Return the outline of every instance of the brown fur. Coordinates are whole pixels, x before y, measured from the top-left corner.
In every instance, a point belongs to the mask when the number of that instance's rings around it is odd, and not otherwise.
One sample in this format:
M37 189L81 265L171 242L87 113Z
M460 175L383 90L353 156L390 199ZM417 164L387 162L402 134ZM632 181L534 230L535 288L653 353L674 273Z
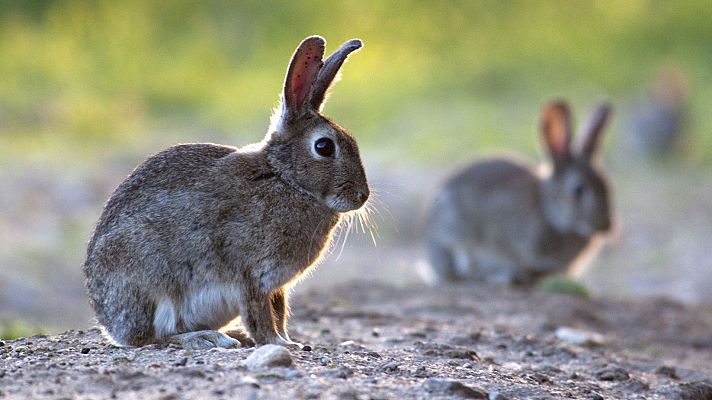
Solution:
M294 54L285 82L283 107L262 143L241 149L215 144L185 144L172 147L148 158L115 190L105 207L88 246L84 270L89 297L99 322L118 344L139 346L173 337L188 347L203 346L205 340L215 345L231 341L215 331L240 315L245 327L255 342L293 344L287 334L288 303L286 294L288 286L319 260L342 213L362 206L368 197L369 191L356 143L349 133L322 115L312 104L312 96L324 97L324 93L313 93L312 86L318 83L325 91L331 83L319 81L315 76L323 66L324 39L315 36L305 39ZM333 157L321 157L313 151L315 139L325 137L332 139L339 152ZM361 46L359 41L350 41L350 49L332 62L342 63L350 52ZM295 65L312 72L313 77L301 74Z

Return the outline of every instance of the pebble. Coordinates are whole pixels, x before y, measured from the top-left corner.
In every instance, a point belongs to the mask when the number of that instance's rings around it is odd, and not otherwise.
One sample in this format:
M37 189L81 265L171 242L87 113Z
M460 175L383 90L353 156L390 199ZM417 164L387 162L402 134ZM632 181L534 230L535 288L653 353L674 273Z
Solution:
M679 386L680 390L679 394L679 398L685 400L707 400L712 398L712 384L704 381L694 381L692 382L684 383Z
M605 381L624 381L629 379L630 377L627 371L622 368L618 367L614 367L610 368L605 368L596 372L595 376L600 380Z
M605 343L605 338L599 333L576 329L568 327L559 327L555 333L556 338L562 341L573 344L583 346L599 346Z
M424 389L430 393L448 396L455 396L472 399L483 399L485 400L490 399L488 393L479 389L475 389L463 384L459 381L446 379L428 378L423 384Z
M666 376L672 379L679 379L679 377L675 368L674 367L666 366L659 366L655 371L655 373L659 375Z
M283 346L268 344L255 349L245 361L246 367L250 370L255 370L272 367L289 367L293 365L293 360L289 351Z
M395 362L389 362L384 364L379 367L379 370L387 373L394 372L398 371L400 365L399 363L394 361Z
M251 386L255 388L259 388L260 386L258 381L255 377L249 376L245 376L240 379L240 383L242 384Z
M183 358L179 360L179 361L175 363L175 366L186 366L188 362L188 358L187 357L183 357Z
M428 371L426 367L421 365L416 370L411 373L411 376L418 378L425 378L430 377L431 374Z
M85 347L80 350L81 354L87 354L89 353L91 349L89 347Z

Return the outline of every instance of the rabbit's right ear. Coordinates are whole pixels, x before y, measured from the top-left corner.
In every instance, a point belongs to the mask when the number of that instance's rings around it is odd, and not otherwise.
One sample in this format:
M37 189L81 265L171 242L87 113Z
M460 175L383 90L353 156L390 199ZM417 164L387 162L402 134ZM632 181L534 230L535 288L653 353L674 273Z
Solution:
M337 73L350 54L363 46L361 40L357 39L352 39L345 43L336 51L325 60L323 67L319 73L316 81L313 86L309 101L313 110L321 110L325 99L327 90L336 79Z
M566 101L558 100L549 103L543 110L541 116L541 129L543 138L553 160L556 166L573 158L570 149L572 136L570 111Z
M605 127L611 113L611 106L606 103L600 103L591 114L579 133L580 146L579 149L579 154L586 159L590 159L593 158L598 148L600 140L600 136Z
M283 92L282 119L292 120L304 114L309 107L308 102L308 97L319 73L323 65L322 59L325 49L325 40L319 36L310 36L303 40L297 48L291 60L285 80Z

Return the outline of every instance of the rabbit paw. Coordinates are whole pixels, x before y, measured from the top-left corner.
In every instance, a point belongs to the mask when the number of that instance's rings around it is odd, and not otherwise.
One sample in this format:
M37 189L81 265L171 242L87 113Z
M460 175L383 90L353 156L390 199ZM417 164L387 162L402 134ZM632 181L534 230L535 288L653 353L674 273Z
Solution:
M202 331L188 332L172 336L166 339L170 343L176 344L186 349L191 349L196 350L209 349L218 347L223 348L233 348L240 347L241 342L221 332L209 330L204 330Z
M275 344L283 346L291 350L303 350L307 351L307 349L311 349L311 347L307 345L306 346L300 343L292 341L288 339L285 339L280 336L275 339L273 343L274 344Z
M234 339L238 340L243 347L255 347L256 343L248 334L243 328L239 327L233 327L235 328L230 328L224 332L228 336Z

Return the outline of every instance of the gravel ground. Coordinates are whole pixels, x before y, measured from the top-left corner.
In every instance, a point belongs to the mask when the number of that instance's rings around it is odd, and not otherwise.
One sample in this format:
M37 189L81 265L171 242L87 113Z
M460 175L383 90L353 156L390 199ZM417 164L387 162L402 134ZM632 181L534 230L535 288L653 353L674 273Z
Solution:
M442 398L523 399L712 399L712 306L691 306L663 299L624 302L548 293L534 290L459 285L435 288L420 286L397 288L375 283L356 283L327 290L294 293L291 337L311 345L312 351L288 351L274 347L225 349L199 351L168 347L118 348L105 341L96 329L0 342L0 398L67 399L141 399L244 398L253 399L294 398L349 399Z

